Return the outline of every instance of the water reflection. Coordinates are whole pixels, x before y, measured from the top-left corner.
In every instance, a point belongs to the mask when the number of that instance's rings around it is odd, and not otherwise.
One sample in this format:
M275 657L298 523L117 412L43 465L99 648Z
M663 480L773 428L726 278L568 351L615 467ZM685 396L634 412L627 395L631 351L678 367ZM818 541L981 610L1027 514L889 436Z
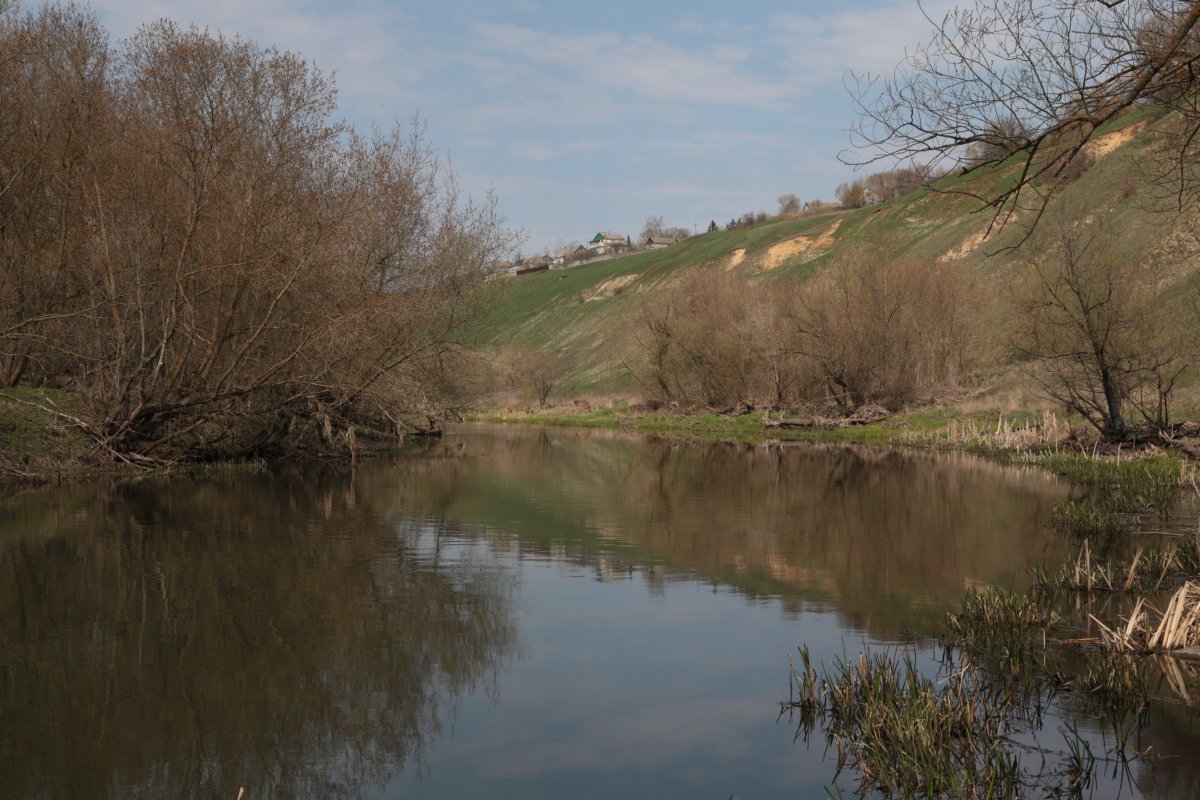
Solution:
M345 470L307 466L279 474L101 484L33 493L0 505L0 795L6 798L143 797L234 798L243 785L251 798L401 797L820 796L833 771L818 746L807 752L773 716L786 656L805 640L819 659L933 630L969 584L1023 584L1028 568L1067 549L1039 528L1063 487L1042 473L1002 468L985 462L854 447L751 447L652 441L617 434L472 427L422 449ZM1198 740L1186 714L1158 708L1141 741L1167 756L1188 752ZM1189 796L1199 770L1174 758L1165 771L1138 765L1138 782L1153 797Z
M425 547L423 529L400 527L345 476L312 474L184 482L149 482L55 496L36 495L7 506L0 527L0 781L5 798L158 797L234 798L242 785L253 798L341 797L384 782L402 766L414 766L462 693L488 686L515 642L510 575L468 548L440 554Z
M519 539L521 550L592 561L597 572L619 578L635 562L649 583L700 576L761 598L779 598L787 611L836 610L850 628L893 639L909 627L930 629L970 583L1015 584L1026 583L1030 566L1058 556L1064 545L1045 536L1041 524L1065 488L1044 472L1006 468L971 457L936 457L877 448L796 446L769 448L722 444L701 445L636 439L610 432L533 431L499 427L469 430L433 448L440 461L404 461L378 479L396 481L413 505L428 514L508 532Z

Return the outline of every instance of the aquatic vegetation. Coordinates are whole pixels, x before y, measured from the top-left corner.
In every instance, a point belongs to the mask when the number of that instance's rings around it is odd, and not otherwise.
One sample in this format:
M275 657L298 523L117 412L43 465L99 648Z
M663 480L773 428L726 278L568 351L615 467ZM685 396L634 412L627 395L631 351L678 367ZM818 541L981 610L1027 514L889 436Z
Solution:
M1177 590L1170 599L1164 611L1159 612L1143 598L1139 600L1123 625L1119 623L1110 626L1094 617L1090 617L1100 632L1101 643L1105 649L1122 652L1150 653L1171 651L1200 646L1200 583L1189 581Z
M799 714L799 734L807 739L819 727L836 750L838 775L849 768L858 778L858 794L876 793L885 797L954 798L1010 798L1034 791L1049 796L1077 796L1091 784L1097 760L1088 741L1070 724L1066 725L1064 749L1055 750L1038 745L1036 736L1043 724L1042 705L997 689L988 671L968 658L944 660L935 678L925 674L912 651L862 652L856 660L840 659L820 670L813 667L806 649L801 649L801 668L794 668L790 699L781 702L781 711Z
M948 647L961 649L998 660L1008 665L1013 672L1027 662L1044 660L1047 631L1058 622L1057 614L1023 594L987 587L969 590L962 600L961 610L947 615L947 629L942 642Z
M839 660L818 675L803 652L804 670L794 671L797 696L784 705L801 709L801 728L807 735L817 723L823 724L828 740L837 748L838 772L849 766L860 776L860 792L878 791L886 796L1012 798L1024 783L1018 756L1008 745L1009 707L990 705L976 687L972 670L955 671L939 684L922 674L912 653L865 652L855 660Z
M1155 592L1176 587L1186 580L1200 577L1200 533L1194 533L1179 541L1172 541L1163 547L1149 548L1139 546L1132 555L1105 558L1092 552L1089 539L1085 539L1076 559L1056 568L1036 567L1033 571L1035 589L1040 592L1067 591L1087 593L1106 593Z

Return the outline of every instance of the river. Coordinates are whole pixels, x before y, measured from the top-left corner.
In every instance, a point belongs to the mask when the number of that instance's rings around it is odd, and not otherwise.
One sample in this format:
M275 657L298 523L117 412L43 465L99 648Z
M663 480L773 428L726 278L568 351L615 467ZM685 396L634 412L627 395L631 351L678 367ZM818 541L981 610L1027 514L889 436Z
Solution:
M0 798L113 798L264 798L793 798L824 797L836 768L822 738L797 742L795 725L777 717L777 696L788 692L787 659L806 643L818 662L854 656L865 648L910 647L930 658L945 614L972 585L1024 586L1032 565L1062 558L1068 549L1044 528L1050 506L1067 491L1053 476L970 458L847 446L686 444L621 434L465 425L439 441L350 467L316 464L263 471L215 470L207 477L99 481L29 492L0 504ZM1096 783L1096 796L1192 797L1200 783L1190 757L1200 740L1188 714L1159 711L1138 742L1169 758ZM1080 729L1100 743L1103 732L1083 719Z

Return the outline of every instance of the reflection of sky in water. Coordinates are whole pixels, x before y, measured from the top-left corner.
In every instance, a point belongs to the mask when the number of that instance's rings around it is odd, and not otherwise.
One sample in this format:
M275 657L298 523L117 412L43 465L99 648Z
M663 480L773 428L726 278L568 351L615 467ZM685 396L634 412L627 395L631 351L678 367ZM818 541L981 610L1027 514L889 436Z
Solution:
M777 692L786 691L786 660L801 640L820 652L840 651L844 633L830 614L806 614L796 621L748 602L727 589L699 583L672 583L657 597L640 581L602 582L587 574L568 575L553 563L528 561L521 564L517 600L521 615L520 658L500 676L498 703L476 695L463 703L453 728L430 754L424 779L403 775L381 797L467 797L485 791L498 797L712 797L818 796L830 773L821 763L822 741L809 751L792 743L793 727L775 719Z

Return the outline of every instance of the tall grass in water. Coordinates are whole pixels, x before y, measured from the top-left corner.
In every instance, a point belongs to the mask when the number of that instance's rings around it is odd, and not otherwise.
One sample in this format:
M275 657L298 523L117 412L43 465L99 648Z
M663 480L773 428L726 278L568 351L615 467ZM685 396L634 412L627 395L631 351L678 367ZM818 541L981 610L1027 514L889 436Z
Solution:
M814 669L806 650L801 651L802 668L793 669L792 692L782 708L799 712L800 728L806 739L819 725L837 751L837 773L850 768L857 776L859 794L876 793L886 797L965 798L1012 798L1036 789L1038 793L1074 795L1090 782L1095 763L1089 745L1077 735L1069 737L1054 766L1047 766L1051 751L1033 747L1039 758L1022 760L1030 745L1017 743L1014 735L1035 733L1041 722L1040 714L1031 717L1027 705L994 688L986 677L969 659L946 661L936 681L923 673L911 652L864 652L855 660L838 660L830 667Z
M838 753L838 772L849 766L860 776L860 792L878 791L888 796L958 797L1013 797L1023 786L1018 756L1008 748L1005 736L1008 726L1007 708L990 706L973 685L970 671L955 672L939 685L921 673L911 652L899 655L865 652L856 661L840 660L818 676L804 653L804 669L795 673L793 706L801 710L801 725L807 735L819 720Z
M1139 514L1148 513L1164 518L1178 502L1183 489L1196 483L1194 466L1170 459L1158 457L1127 461L1097 459L1078 456L1053 455L1040 459L1043 465L1063 476L1081 491L1080 497L1060 502L1052 509L1050 522L1054 529L1065 536L1077 539L1109 540L1132 530Z
M963 450L991 455L1020 453L1027 454L1038 452L1058 452L1070 432L1070 426L1052 412L1046 411L1041 418L1021 421L999 416L994 423L973 419L953 419L942 429L905 432L897 440L911 446L939 449Z
M1157 548L1138 547L1133 554L1108 558L1093 553L1088 539L1084 539L1080 552L1074 560L1056 568L1037 567L1033 568L1034 586L1039 593L1066 591L1086 593L1150 593L1177 588L1188 579L1200 579L1200 532L1195 532L1182 539Z
M1100 632L1100 638L1105 649L1120 652L1153 653L1174 651L1200 646L1200 583L1189 581L1177 590L1170 599L1164 611L1159 612L1143 598L1139 599L1132 612L1123 624L1118 623L1110 626L1092 616L1091 619Z

